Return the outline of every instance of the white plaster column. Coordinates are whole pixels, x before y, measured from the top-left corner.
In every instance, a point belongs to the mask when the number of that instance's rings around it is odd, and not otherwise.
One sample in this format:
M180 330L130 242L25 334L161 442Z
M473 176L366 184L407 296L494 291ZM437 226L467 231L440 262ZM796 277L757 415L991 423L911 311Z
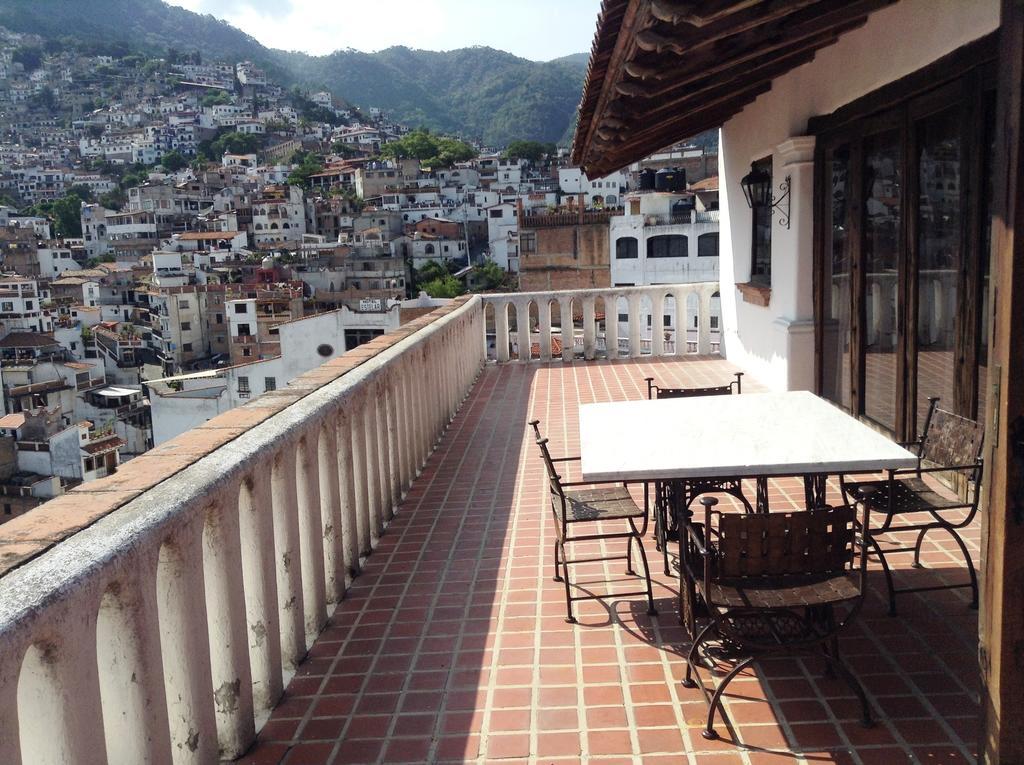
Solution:
M365 430L365 396L360 396L351 401L347 419L349 426L349 436L351 440L352 470L359 548L360 557L369 555L372 550L371 531L372 523L369 500L366 435Z
M133 763L157 765L171 761L171 747L163 669L157 600L157 559L155 553L134 560L132 575L116 586L116 603L113 597L100 606L118 610L107 624L114 629L106 635L97 630L98 658L105 653L115 666L99 666L108 764ZM108 696L114 696L120 703L114 704Z
M551 304L548 299L538 300L539 336L540 357L541 361L551 361Z
M629 358L639 358L642 352L641 341L641 326L640 293L632 292L627 296L629 322L628 326L629 338Z
M204 578L201 518L197 524L180 528L161 548L157 580L162 659L171 738L173 765L201 765L218 760L217 722L214 711L213 684L211 673Z
M351 576L356 576L361 572L360 555L360 526L358 518L358 503L355 476L353 440L351 434L352 427L350 415L344 410L348 403L343 401L342 408L335 420L334 425L338 447L338 476L341 504L341 529L346 565Z
M660 357L664 355L664 314L665 294L661 289L659 291L650 295L652 307L652 341L651 352L653 357Z
M371 543L380 538L383 531L382 496L380 481L380 454L377 409L378 405L378 391L376 385L370 385L365 401L363 419L366 436L366 452L365 473L371 536Z
M562 360L566 362L574 360L574 327L572 311L572 299L565 297L559 297L558 301L560 313L560 339L562 346Z
M238 522L236 507L238 487L232 486L218 492L213 505L207 510L203 535L203 572L210 651L211 680L220 756L224 759L232 759L243 754L255 738L252 686L248 652L248 642Z
M346 588L347 576L341 514L341 502L338 463L340 459L336 429L332 423L334 417L328 417L327 422L318 429L316 448L318 466L320 509L320 523L323 541L323 561L325 584L325 596L328 602L337 603L342 600Z
M272 497L277 579L277 587L281 640L282 664L287 669L295 669L306 654L304 614L296 488L296 447L290 444L283 447L275 457L272 474Z
M500 299L494 303L495 335L495 349L497 361L503 363L510 360L509 343L508 300Z
M257 715L267 715L283 693L281 638L277 593L277 570L274 537L271 479L272 463L262 459L250 475L244 479L239 490L238 507L245 603L247 617L249 662L253 688L253 704Z
M618 296L614 293L605 293L603 297L605 308L606 356L610 359L617 359L619 354L618 346L619 342L618 311Z
M712 293L709 289L705 288L698 291L698 346L697 351L699 355L709 355L711 351L711 297Z
M778 311L772 328L783 335L787 373L786 388L790 390L814 390L813 278L814 174L813 167L815 136L795 136L777 145L774 158L776 194L779 195L778 184L789 178L789 228L780 225L777 212L772 233L774 250L787 256L772 258L772 304Z
M596 296L589 294L582 297L582 309L584 352L585 359L591 360L595 357L596 337L595 317L596 309L595 310Z
M312 644L327 618L326 607L322 511L321 506L319 466L317 447L318 428L308 428L305 437L299 441L296 457L296 484L300 554L300 567L303 591L304 617L307 650Z
M530 315L529 308L530 302L528 298L517 298L514 303L516 311L517 335L517 341L519 349L518 360L529 362L532 356L530 339L531 335L530 330Z

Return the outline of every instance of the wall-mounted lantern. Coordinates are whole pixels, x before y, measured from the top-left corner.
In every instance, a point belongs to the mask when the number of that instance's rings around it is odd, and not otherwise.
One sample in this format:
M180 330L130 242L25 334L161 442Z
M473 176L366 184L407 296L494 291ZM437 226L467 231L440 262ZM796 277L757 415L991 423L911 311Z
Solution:
M790 225L790 189L791 177L787 176L779 186L780 192L779 199L775 199L772 188L772 177L770 173L753 165L749 173L741 179L741 184L748 206L753 210L760 208L774 209L779 211L780 216L779 223L789 229Z

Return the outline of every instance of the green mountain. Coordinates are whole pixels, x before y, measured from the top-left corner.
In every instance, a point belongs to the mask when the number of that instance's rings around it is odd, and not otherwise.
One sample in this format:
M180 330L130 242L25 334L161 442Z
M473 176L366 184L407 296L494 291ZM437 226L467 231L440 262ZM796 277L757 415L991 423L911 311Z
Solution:
M154 0L1 0L0 25L17 32L35 33L55 43L113 53L135 50L161 52L171 47L182 53L197 50L206 58L249 59L265 67L281 84L330 90L335 96L360 107L379 106L405 124L458 133L496 147L518 138L546 141L563 141L571 127L580 96L588 55L575 54L546 62L534 62L486 47L472 47L443 53L394 47L371 54L345 49L322 57L270 49L226 22Z

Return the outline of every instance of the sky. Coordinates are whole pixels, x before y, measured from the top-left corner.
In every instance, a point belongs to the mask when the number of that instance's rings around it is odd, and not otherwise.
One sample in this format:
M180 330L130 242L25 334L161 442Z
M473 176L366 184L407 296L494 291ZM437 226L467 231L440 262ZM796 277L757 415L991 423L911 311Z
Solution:
M321 55L345 48L373 51L397 45L430 50L447 50L478 45L493 47L539 62L590 50L601 0L376 0L370 3L357 0L166 0L171 4L223 19L270 47Z

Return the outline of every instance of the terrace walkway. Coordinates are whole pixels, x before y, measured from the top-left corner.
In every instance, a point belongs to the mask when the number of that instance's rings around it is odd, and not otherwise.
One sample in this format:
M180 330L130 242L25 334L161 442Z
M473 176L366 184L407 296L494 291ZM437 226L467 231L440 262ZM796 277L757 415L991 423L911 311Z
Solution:
M650 618L639 599L577 603L578 626L565 623L562 585L551 580L550 551L554 539L541 463L525 422L537 415L557 454L578 451L577 406L585 402L642 398L643 378L650 374L666 385L705 385L727 379L735 369L720 358L487 366L374 552L310 652L244 762L285 764L472 761L743 764L863 763L953 763L973 761L977 752L976 613L966 608L966 590L902 595L896 619L884 615L881 573L872 574L873 593L853 631L844 640L845 656L866 685L880 721L873 730L859 728L855 700L841 682L823 678L818 663L783 659L762 663L732 684L726 707L736 726L716 742L699 736L706 710L698 691L679 686L686 642L676 611L677 580L663 577L653 543L648 546L660 615ZM962 576L948 541L936 535L923 556L927 569L914 571L897 555L898 577ZM795 506L803 493L794 481L771 481L773 507ZM586 578L615 578L630 588L618 562L576 568ZM977 557L977 527L965 536ZM743 390L757 391L757 382L747 377Z

